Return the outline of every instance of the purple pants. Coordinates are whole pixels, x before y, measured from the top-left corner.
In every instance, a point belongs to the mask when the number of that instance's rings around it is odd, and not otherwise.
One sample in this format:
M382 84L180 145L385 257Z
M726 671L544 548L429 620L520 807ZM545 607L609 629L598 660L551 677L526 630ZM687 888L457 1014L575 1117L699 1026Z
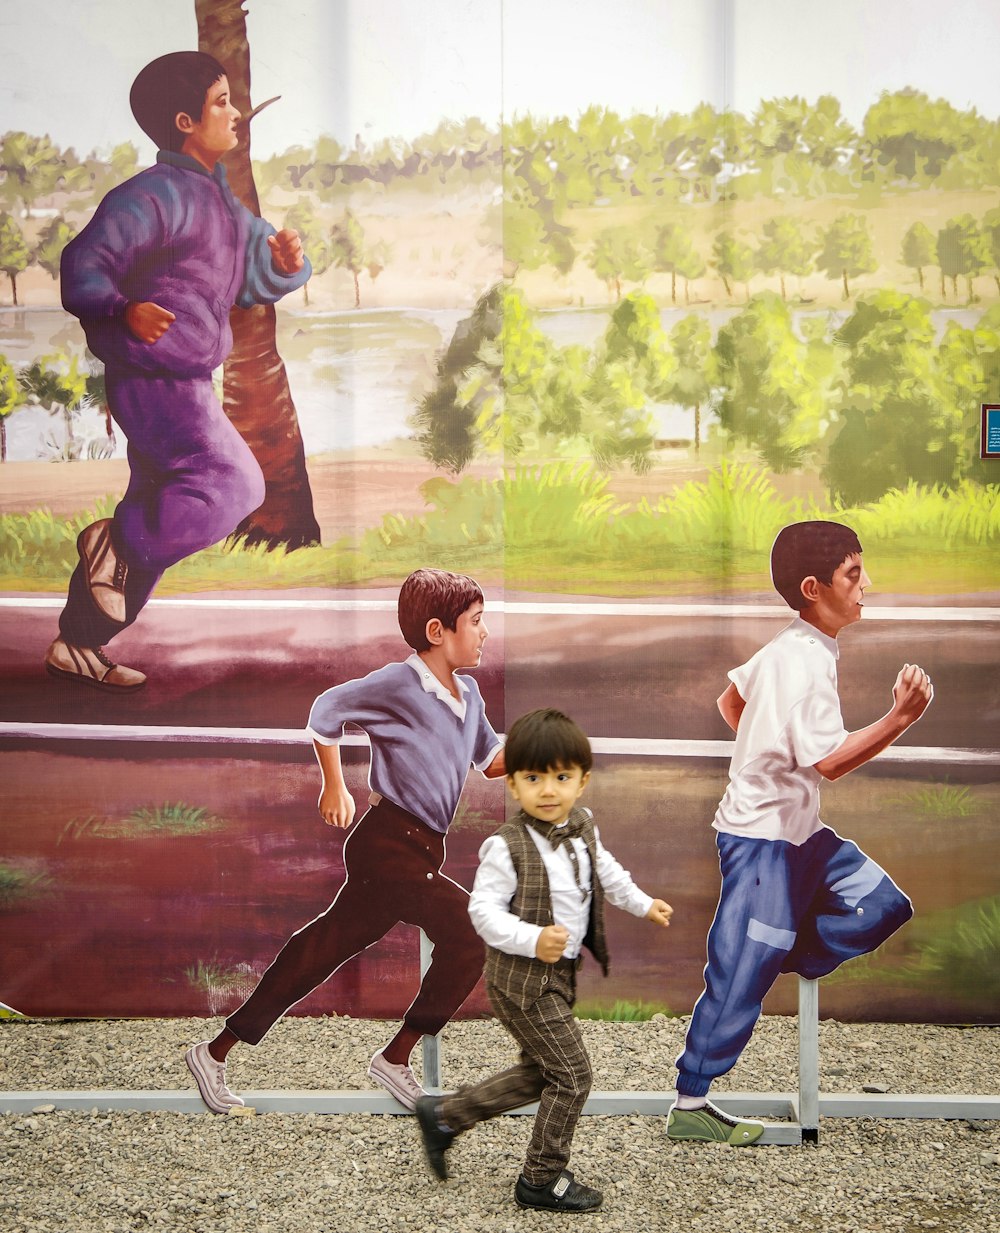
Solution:
M129 485L115 511L111 534L117 552L129 566L125 591L127 619L124 625L108 620L90 598L81 563L74 571L59 626L65 641L85 647L100 647L136 619L166 568L228 536L265 499L262 471L248 446L227 418L213 390L210 376L195 378L152 377L108 371L105 378L109 408L128 440Z

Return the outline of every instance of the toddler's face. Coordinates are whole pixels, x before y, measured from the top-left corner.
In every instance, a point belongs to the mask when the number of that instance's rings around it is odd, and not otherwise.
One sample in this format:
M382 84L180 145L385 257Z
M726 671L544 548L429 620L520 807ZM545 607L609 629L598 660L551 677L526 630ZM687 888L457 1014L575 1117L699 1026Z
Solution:
M518 771L508 777L508 786L511 793L528 815L544 823L559 825L566 821L590 778L590 772L585 772L578 766L564 767L559 766L543 771Z

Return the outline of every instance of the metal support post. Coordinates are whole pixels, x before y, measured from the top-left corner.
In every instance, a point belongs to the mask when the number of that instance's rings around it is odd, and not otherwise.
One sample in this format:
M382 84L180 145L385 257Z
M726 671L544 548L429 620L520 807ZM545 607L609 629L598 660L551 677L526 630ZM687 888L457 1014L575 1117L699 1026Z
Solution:
M423 1086L425 1090L441 1092L440 1057L440 1035L424 1035L422 1042L423 1072ZM420 968L421 980L430 966L433 950L433 945L422 930L420 930Z
M803 1142L817 1142L819 1123L819 1084L818 1019L819 981L800 978L798 984L799 1091L798 1098L798 1121L801 1128Z

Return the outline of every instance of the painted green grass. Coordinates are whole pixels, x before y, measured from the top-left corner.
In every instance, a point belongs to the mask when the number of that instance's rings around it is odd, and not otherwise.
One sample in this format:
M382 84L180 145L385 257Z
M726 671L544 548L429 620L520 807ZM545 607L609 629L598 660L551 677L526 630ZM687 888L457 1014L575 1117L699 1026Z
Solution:
M24 865L0 861L0 909L10 908L48 893L52 886L52 879L42 870Z
M225 993L241 989L247 985L247 974L245 969L225 967L216 957L208 961L199 960L193 965L186 967L183 972L184 978L188 985L206 993Z
M671 1018L678 1016L664 1004L617 999L611 1006L595 1002L577 1004L575 1011L576 1017L585 1020L624 1022L639 1022L651 1020L654 1015L661 1014Z
M88 838L116 839L129 838L193 836L220 829L225 825L223 820L205 809L180 802L168 802L158 806L144 806L119 819L111 819L95 815L71 819L63 829L57 843Z
M802 518L831 517L854 525L866 545L879 593L945 594L989 590L1000 585L996 548L1000 538L1000 485L963 485L954 490L914 485L852 510L779 495L767 473L747 463L720 464L704 480L690 481L657 498L633 504L617 500L609 490L609 477L586 463L563 462L514 467L498 479L430 479L421 488L428 509L416 518L390 514L358 538L291 552L219 544L180 563L165 574L160 594L236 589L325 588L392 582L429 563L474 574L483 583L547 592L597 591L610 595L673 594L696 588L712 593L737 594L766 588L769 546L780 527ZM57 520L46 510L0 517L0 589L62 591L76 560L75 536L86 523L111 512L111 500L69 520Z
M859 984L888 987L932 985L939 992L986 1006L1000 1006L1000 896L992 896L915 917L908 926L904 940L893 938L872 953L849 961L824 979L824 984Z
M918 814L935 818L966 817L974 816L980 810L980 802L972 787L937 784L922 787L914 790L900 798L900 802Z

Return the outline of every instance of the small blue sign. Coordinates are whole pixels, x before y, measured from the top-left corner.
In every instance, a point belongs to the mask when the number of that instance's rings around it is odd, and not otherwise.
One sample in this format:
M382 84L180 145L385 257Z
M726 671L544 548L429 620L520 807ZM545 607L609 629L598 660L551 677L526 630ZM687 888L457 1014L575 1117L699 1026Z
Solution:
M1000 458L1000 404L982 404L981 458Z

